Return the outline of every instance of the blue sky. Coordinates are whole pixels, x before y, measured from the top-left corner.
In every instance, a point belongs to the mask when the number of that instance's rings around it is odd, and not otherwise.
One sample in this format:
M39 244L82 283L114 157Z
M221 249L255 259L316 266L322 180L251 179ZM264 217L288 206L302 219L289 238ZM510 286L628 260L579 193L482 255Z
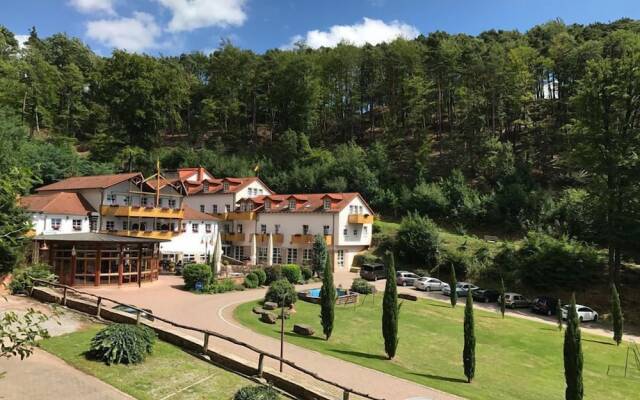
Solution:
M217 47L222 38L228 38L238 46L260 52L270 48L287 47L298 40L304 40L312 47L331 46L344 39L356 44L388 41L400 36L409 37L438 30L476 34L491 28L527 30L534 25L556 18L561 18L567 23L607 22L624 17L640 19L640 5L637 0L481 0L209 0L22 0L4 2L0 22L18 35L25 35L34 24L42 37L61 31L80 38L98 53L108 55L114 47L125 48L132 51L171 55L196 50L209 51Z

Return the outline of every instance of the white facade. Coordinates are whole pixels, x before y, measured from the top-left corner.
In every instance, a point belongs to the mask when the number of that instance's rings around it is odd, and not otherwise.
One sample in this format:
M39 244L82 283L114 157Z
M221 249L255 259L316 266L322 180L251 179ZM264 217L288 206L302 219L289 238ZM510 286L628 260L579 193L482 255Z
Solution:
M89 232L90 230L89 218L85 215L66 215L58 214L36 213L31 213L31 218L32 228L36 235L47 234L45 235L56 234L63 234Z
M217 220L182 220L181 233L173 237L170 242L160 243L160 251L164 258L176 261L182 260L203 263L211 259L219 229Z

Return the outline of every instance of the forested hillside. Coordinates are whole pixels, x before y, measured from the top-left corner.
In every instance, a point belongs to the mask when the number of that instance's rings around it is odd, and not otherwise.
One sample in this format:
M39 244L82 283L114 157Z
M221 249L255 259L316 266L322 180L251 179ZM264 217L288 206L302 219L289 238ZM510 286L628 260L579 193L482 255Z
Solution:
M301 43L295 51L270 50L260 55L223 42L213 54L192 53L174 57L155 57L116 51L102 58L77 39L60 34L41 39L34 28L27 43L22 48L9 30L0 27L0 105L2 109L3 173L15 165L30 171L25 179L46 183L69 175L133 169L149 172L159 158L163 168L203 165L217 176L258 174L278 192L359 190L383 216L398 217L414 210L452 226L518 233L539 229L557 237L565 235L607 247L613 277L625 260L631 261L640 240L640 21L621 20L606 24L567 25L555 20L523 32L490 30L477 36L436 32L410 40L357 48L347 44L312 51ZM25 192L30 183L15 190Z

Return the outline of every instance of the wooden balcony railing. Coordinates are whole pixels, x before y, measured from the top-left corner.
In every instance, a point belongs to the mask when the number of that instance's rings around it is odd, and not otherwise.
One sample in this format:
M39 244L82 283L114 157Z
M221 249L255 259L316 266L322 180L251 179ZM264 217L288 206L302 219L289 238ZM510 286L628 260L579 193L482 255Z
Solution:
M373 223L373 215L365 214L352 214L348 215L348 223L353 224L369 224Z
M306 245L312 245L315 239L315 235L311 234L295 234L291 236L291 244ZM332 235L323 235L327 245L332 245L333 241Z
M184 210L171 208L129 206L107 205L103 205L101 208L101 215L106 216L129 217L164 218L183 219L184 215Z
M268 245L269 235L270 234L256 234L256 241L257 245L265 246ZM273 243L275 245L281 245L284 241L284 235L279 233L274 233L273 235L272 233Z
M221 236L223 241L240 242L244 242L245 240L245 234L243 233L223 233Z
M256 213L253 211L245 211L243 212L237 211L235 212L230 212L226 214L226 219L229 220L255 220L256 218Z
M141 238L164 239L169 240L176 236L180 234L180 232L168 231L149 231L127 230L110 231L109 233L118 235L119 236L136 237Z

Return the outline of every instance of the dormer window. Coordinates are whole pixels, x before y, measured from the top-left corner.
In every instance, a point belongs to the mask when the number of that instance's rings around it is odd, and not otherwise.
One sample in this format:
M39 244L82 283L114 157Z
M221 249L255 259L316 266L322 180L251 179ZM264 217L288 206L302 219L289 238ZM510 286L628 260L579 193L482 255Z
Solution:
M209 190L209 182L205 182L207 181L203 182L203 192L208 192Z
M328 198L324 198L323 203L323 209L325 210L329 210L331 207L331 200L327 197Z
M290 199L289 202L289 210L295 210L296 206L296 202L295 199Z
M229 190L229 182L223 182L223 190L224 192L228 192Z
M266 201L265 199L264 207L266 211L270 211L271 206L271 202L268 198Z

